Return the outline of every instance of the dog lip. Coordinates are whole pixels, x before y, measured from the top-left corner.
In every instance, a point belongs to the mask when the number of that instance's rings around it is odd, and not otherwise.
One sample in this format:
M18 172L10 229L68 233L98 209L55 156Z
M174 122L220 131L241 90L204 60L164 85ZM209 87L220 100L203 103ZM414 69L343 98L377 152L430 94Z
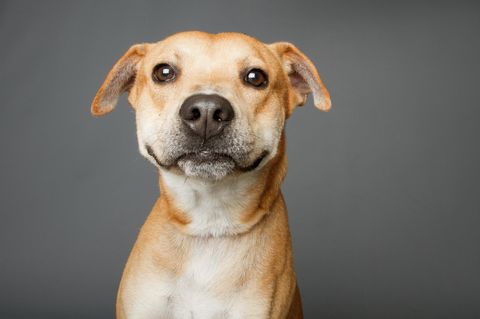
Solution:
M175 160L173 164L167 165L161 162L158 158L150 145L146 144L145 147L147 152L155 161L158 165L164 168L169 169L177 165L179 161L187 158L196 156L200 157L200 160L217 160L221 158L230 160L234 162L237 169L243 172L247 172L251 171L255 169L260 165L263 160L269 153L267 150L263 151L260 155L251 165L245 166L239 165L235 159L231 156L227 154L213 152L209 150L202 150L198 152L191 152L185 153L181 155Z
M153 158L158 165L167 169L168 169L173 165L166 165L160 162L156 155L155 154L153 150L149 145L145 145L147 153Z
M213 161L223 159L231 160L231 161L235 162L233 158L229 155L227 154L214 152L207 150L200 150L202 151L194 152L188 152L184 154L177 158L175 162L177 162L177 163L181 160L185 159L189 159L201 161Z
M269 152L265 150L260 155L251 165L244 167L237 165L237 166L241 171L246 172L251 171L255 169L260 165L263 160L269 153Z
M227 154L222 153L218 153L207 150L201 150L203 151L196 152L186 153L177 158L176 163L181 160L191 157L199 157L199 160L210 160L212 161L220 159L226 159L230 160L234 162L235 166L239 171L246 172L252 171L258 167L266 156L270 153L265 150L260 155L251 165L245 166L240 165L233 157Z

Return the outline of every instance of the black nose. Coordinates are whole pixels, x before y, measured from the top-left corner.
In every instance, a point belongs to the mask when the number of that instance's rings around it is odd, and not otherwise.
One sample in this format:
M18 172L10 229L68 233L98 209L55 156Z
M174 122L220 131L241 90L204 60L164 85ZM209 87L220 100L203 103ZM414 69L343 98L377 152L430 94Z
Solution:
M231 122L234 117L234 111L229 101L226 99L218 95L197 94L189 97L182 104L179 114L182 120L194 133L203 138L204 141L218 134Z

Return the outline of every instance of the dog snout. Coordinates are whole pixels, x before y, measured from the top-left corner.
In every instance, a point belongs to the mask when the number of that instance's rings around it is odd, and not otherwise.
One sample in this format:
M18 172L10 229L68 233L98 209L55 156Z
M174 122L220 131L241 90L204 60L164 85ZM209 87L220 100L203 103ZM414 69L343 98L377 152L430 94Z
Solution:
M184 101L180 109L179 115L183 122L190 128L193 133L201 137L205 141L216 135L220 134L226 126L230 124L234 117L235 113L229 101L220 95L212 94L197 94L189 97Z

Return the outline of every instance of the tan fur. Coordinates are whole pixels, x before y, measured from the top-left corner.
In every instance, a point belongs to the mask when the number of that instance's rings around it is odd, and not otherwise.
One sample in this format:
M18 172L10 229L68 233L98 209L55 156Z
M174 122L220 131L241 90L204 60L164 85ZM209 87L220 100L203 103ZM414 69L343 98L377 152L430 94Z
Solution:
M296 283L291 242L286 209L280 187L286 173L284 121L289 117L296 106L303 104L308 93L313 92L315 105L322 110L330 109L330 98L312 62L294 46L284 42L266 45L246 35L235 33L209 34L201 32L188 32L175 35L155 44L134 45L115 65L98 92L92 104L92 114L102 115L112 110L119 95L124 91L129 91L129 100L136 111L140 152L154 162L143 147L144 142L152 142L160 157L168 150L168 127L178 112L179 103L193 93L212 90L226 97L237 107L238 121L248 126L252 146L251 158L258 156L262 147L270 147L271 154L257 170L247 173L237 171L223 181L227 187L233 183L245 183L238 191L245 192L240 203L225 208L225 213L231 213L230 228L219 234L195 235L198 216L185 209L189 202L183 202L186 195L176 187L181 171L176 167L168 171L159 167L159 173L161 194L141 230L126 265L118 293L116 310L117 318L160 318L167 306L175 310L176 303L197 286L204 290L211 300L230 303L220 318L303 318L299 289ZM150 80L150 73L155 64L160 62L182 64L184 71L177 81L169 85L168 89L160 88ZM268 71L270 84L266 90L253 90L242 85L238 72L252 64ZM222 196L235 195L223 195L224 187L205 182L206 187ZM204 182L185 179L185 186L197 187ZM197 259L205 268L203 273L190 263ZM209 264L209 259L202 256L203 253L220 262ZM176 309L175 314L181 313L182 309ZM259 136L264 136L262 145ZM202 295L191 296L202 299Z

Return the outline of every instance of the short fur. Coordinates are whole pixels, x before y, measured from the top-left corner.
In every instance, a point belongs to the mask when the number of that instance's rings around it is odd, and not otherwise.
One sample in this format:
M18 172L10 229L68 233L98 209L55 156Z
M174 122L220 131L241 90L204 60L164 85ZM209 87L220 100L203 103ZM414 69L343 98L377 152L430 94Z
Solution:
M141 230L125 267L117 298L116 318L303 318L299 289L296 282L286 208L280 189L286 170L284 122L297 106L304 104L308 93L313 93L314 103L320 110L330 110L330 97L312 62L292 44L283 42L268 45L240 33L209 34L202 32L183 32L156 43L135 45L114 65L92 103L92 113L98 117L113 110L121 92L129 92L129 101L136 111L139 151L159 169L161 194ZM229 100L235 112L235 119L221 135L210 141L200 142L185 129L178 115L181 104L187 97L199 93L220 95ZM174 64L180 72L173 83L158 84L151 80L152 69L159 63ZM253 67L263 69L268 75L268 87L261 89L250 88L243 82L242 73ZM226 159L200 162L187 158L183 154L197 154L205 150L225 155ZM261 164L252 166L257 160Z

